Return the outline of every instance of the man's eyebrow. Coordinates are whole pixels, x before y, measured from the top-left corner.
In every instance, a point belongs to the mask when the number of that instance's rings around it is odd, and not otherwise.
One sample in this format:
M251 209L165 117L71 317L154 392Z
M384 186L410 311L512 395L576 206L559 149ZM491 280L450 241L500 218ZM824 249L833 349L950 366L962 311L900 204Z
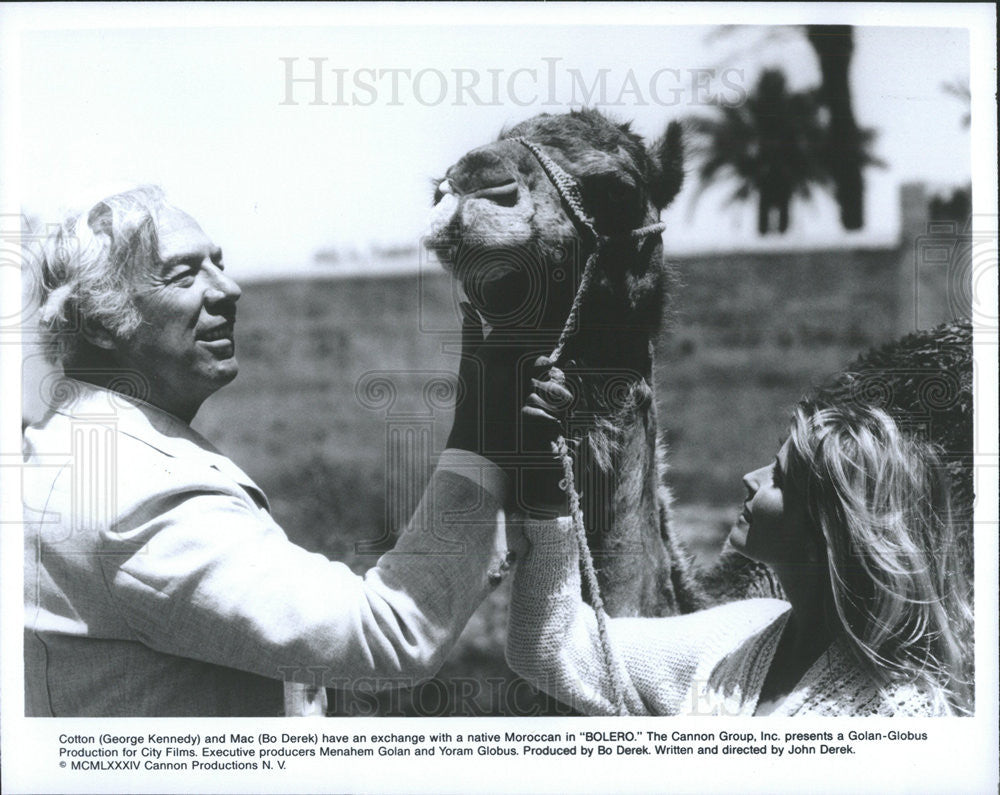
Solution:
M181 254L162 260L161 264L165 267L169 267L181 264L193 264L201 262L202 258L198 253L190 253L188 254Z
M179 254L161 261L162 266L165 268L183 264L197 264L203 261L203 257L200 253L194 252L186 254ZM223 255L221 247L214 247L209 252L209 258L216 262L220 261Z

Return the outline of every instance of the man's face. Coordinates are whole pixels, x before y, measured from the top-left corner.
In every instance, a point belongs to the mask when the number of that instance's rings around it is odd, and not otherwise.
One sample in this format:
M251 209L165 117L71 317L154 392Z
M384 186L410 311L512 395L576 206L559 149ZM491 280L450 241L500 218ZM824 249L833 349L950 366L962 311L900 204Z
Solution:
M158 215L157 226L159 263L138 277L134 300L142 321L137 331L126 338L114 340L120 366L139 372L149 383L147 401L189 422L203 401L214 392L235 378L239 369L235 354L234 328L237 302L241 294L239 286L223 272L222 250L210 240L193 218L175 208L167 207Z

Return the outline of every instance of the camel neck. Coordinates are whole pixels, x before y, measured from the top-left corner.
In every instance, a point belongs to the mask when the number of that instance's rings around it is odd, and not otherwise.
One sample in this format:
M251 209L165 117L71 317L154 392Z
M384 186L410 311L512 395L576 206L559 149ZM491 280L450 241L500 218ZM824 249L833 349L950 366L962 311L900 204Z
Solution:
M608 414L590 434L590 455L604 444L607 458L584 468L590 473L582 489L588 533L601 540L600 548L593 551L607 611L613 615L647 615L682 612L684 596L674 592L675 575L685 563L662 542L663 503L661 489L656 414L653 392L646 379L637 379L628 390L623 390L625 407Z

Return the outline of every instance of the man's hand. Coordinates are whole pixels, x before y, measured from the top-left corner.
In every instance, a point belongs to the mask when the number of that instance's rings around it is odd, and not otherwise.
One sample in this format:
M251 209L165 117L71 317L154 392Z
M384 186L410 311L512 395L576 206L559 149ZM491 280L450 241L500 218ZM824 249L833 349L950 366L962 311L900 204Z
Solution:
M464 303L459 305L463 313L462 351L458 377L459 392L448 446L472 451L492 460L502 467L512 462L517 453L517 414L528 384L518 378L519 360L529 354L516 344L516 337L507 334L507 340L495 332L485 339L480 318L470 304Z
M472 451L490 459L506 472L515 488L515 509L534 515L559 513L566 496L558 487L562 477L561 465L554 453L554 442L562 432L562 422L572 402L572 396L565 386L565 377L539 349L538 340L525 342L525 335L512 330L495 330L484 339L481 321L469 304L463 303L462 359L459 370L459 396L448 446Z

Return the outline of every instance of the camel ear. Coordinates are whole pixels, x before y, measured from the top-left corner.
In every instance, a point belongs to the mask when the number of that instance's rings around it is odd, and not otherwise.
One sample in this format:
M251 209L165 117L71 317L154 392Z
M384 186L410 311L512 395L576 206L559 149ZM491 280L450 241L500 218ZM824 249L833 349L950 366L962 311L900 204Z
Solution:
M679 191L684 179L683 131L680 122L670 122L664 134L652 147L650 153L656 168L650 187L650 196L657 209L662 209L670 203Z

